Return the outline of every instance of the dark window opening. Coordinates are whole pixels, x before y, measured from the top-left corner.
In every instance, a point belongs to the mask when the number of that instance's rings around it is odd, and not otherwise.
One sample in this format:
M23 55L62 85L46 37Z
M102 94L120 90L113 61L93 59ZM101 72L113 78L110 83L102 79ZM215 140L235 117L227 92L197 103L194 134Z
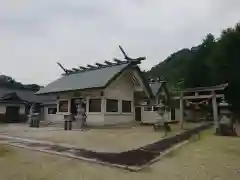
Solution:
M68 101L59 101L59 112L68 112Z
M118 100L114 99L107 99L106 102L106 111L109 112L118 112Z
M48 108L48 114L56 114L57 110L57 108Z
M132 111L131 101L124 101L123 99L122 104L122 112L131 113Z
M171 120L175 120L175 109L173 108L171 108Z
M5 116L6 122L17 122L21 119L19 119L20 117L19 110L20 112L20 107L18 106L7 106L6 109Z
M78 98L74 98L72 99L71 100L71 111L70 112L75 115L77 115L77 105L80 104L81 108L83 108L85 112L86 106L86 105L84 101L82 100L84 99Z
M144 111L152 111L152 106L145 106L144 109Z
M101 99L89 99L89 112L101 112Z

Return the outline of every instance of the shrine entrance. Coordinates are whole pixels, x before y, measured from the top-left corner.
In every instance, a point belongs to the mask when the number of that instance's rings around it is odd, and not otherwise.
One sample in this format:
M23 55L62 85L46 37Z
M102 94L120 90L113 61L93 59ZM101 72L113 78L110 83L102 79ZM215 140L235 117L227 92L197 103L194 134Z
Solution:
M221 100L225 98L224 93L225 89L227 88L228 84L222 84L222 85L207 87L201 87L185 89L185 90L181 92L180 97L175 97L173 98L179 100L180 104L180 114L179 118L181 125L183 128L183 124L186 119L186 118L189 113L193 120L198 120L199 118L205 120L209 119L209 120L213 119L214 121L215 127L218 128L219 126L219 116L218 105Z
M201 100L197 99L192 100L188 99L190 100L185 100L184 108L185 110L185 120L191 122L211 121L213 120L213 111L211 99L203 99L205 100L199 99Z
M75 117L78 113L79 110L79 114L80 113L86 112L86 103L84 98L72 98L71 101L70 111L72 115L73 114Z

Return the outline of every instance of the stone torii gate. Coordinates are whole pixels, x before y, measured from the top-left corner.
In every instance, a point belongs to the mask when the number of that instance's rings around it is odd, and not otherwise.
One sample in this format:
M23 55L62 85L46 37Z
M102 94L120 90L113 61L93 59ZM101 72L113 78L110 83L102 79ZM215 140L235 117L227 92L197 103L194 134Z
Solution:
M204 87L190 88L186 89L180 93L180 97L174 97L174 99L179 99L180 101L180 120L181 128L183 128L184 118L184 101L189 100L200 100L205 99L209 100L211 99L213 111L213 116L215 127L217 130L219 127L219 116L217 99L222 99L225 97L224 94L224 90L227 88L228 84L226 83L227 84L216 85L218 86Z

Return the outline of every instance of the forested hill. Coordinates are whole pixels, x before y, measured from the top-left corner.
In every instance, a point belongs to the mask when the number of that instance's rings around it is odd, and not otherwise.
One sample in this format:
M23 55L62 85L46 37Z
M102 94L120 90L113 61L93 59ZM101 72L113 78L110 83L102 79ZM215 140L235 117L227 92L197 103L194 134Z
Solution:
M228 82L229 83L229 87L227 91L227 97L228 101L232 103L236 107L240 110L240 24L238 24L233 28L229 28L223 31L220 37L216 39L212 34L208 34L202 42L196 47L189 49L183 49L171 55L165 60L152 68L151 70L147 72L147 76L153 78L159 77L163 76L168 82L171 86L172 89L176 88L178 89L190 87L205 86L215 85Z
M4 75L0 75L0 87L3 86L3 87L7 87L15 89L27 89L37 91L40 89L40 86L36 84L22 84L22 83L17 81L11 77L9 76Z
M151 68L151 70L147 72L147 76L153 78L162 77L171 84L173 88L177 86L181 83L181 88L193 87L200 86L214 85L215 82L209 82L207 78L203 80L203 74L207 74L208 78L213 74L209 71L213 71L211 62L209 59L212 54L213 48L217 43L217 41L212 34L208 34L201 44L197 46L190 49L185 48L178 51L169 56L169 57L155 66ZM201 78L198 77L201 76Z
M175 53L174 53L165 60L161 62L155 66L151 68L151 70L147 72L147 76L150 78L164 77L164 79L168 81L171 85L173 85L182 80L185 78L186 70L187 70L187 66L191 60L192 58L192 53L190 49L183 49L179 51Z

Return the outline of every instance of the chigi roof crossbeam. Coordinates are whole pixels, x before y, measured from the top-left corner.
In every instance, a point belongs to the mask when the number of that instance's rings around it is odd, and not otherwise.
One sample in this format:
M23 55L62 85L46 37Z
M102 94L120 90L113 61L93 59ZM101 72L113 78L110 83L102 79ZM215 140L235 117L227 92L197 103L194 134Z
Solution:
M64 68L59 62L58 64L61 68L62 69L63 69L65 73L62 75L68 75L74 73L78 73L92 70L96 70L98 69L110 67L123 64L131 64L136 65L141 63L141 61L146 59L145 57L131 58L128 56L127 55L121 46L119 46L120 49L124 56L124 61L121 60L116 58L113 59L113 62L109 61L104 61L104 64L98 62L93 65L88 64L85 66L80 66L77 68L68 69Z

